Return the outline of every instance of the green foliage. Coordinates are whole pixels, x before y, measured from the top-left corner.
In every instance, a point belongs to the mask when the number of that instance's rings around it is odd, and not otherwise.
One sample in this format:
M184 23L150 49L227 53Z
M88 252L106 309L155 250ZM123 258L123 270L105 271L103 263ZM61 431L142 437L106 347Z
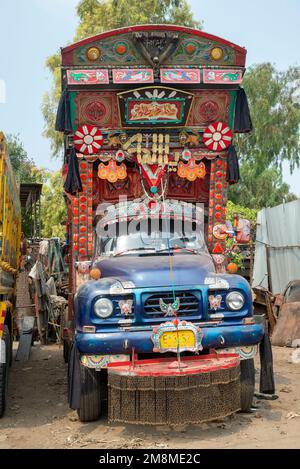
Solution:
M227 220L233 223L234 219L234 214L238 214L239 218L243 218L249 220L253 229L256 225L257 214L258 210L249 208L241 205L235 205L232 201L228 201L227 206ZM233 262L238 266L239 270L244 270L244 257L243 253L240 249L235 243L234 238L228 238L226 241L226 252L229 262Z
M227 206L227 220L231 221L233 224L234 214L237 213L240 218L244 218L248 220L253 224L257 223L256 222L257 214L258 210L254 209L251 209L244 206L234 204L232 201L228 201Z
M63 224L66 218L66 208L64 200L63 184L60 172L53 172L37 168L34 162L28 155L23 145L18 136L8 134L7 138L8 148L15 177L18 183L43 183L41 203L42 236L47 238L54 237L58 237L65 238L65 228ZM31 222L29 213L24 210L22 214L23 224L23 229L25 236L29 237Z
M53 77L53 85L50 91L45 94L43 100L42 107L42 111L45 121L45 125L43 135L51 141L51 146L52 154L57 157L62 154L63 142L63 134L59 132L55 131L55 124L57 108L59 100L61 93L61 74L60 69L61 61L60 54L54 54L47 59L46 64L47 67L50 71Z
M241 167L241 180L239 184L230 188L229 197L234 202L252 208L261 208L275 205L293 200L297 197L289 192L289 186L282 179L282 162L289 161L291 172L295 167L299 167L299 141L300 107L295 101L294 96L299 87L300 74L299 69L292 67L284 72L278 72L270 63L264 63L250 68L245 76L244 85L248 97L254 129L251 133L237 136L235 144L240 157Z
M226 241L226 254L228 261L228 263L232 262L234 263L238 266L239 270L243 270L244 268L244 257L239 248L235 243L233 239L234 238L228 238Z
M104 31L139 24L164 24L168 23L175 24L180 24L191 27L201 28L201 23L193 19L193 15L186 0L142 0L108 0L103 1L91 0L81 0L77 8L77 12L80 22L75 39L77 40L100 33Z
M43 187L41 202L42 235L43 238L59 237L64 240L65 236L66 206L64 198L63 183L61 173L59 172L49 172Z
M95 35L108 30L139 24L151 24L172 23L201 29L202 23L195 20L187 0L81 0L77 7L77 14L79 18L79 25L75 35L76 41L86 37ZM46 65L53 77L53 85L51 90L45 94L43 101L42 108L45 124L43 135L51 140L51 147L53 155L58 157L62 154L63 140L62 134L54 130L56 113L59 97L61 93L60 76L60 53L53 55L47 59Z
M36 183L41 182L41 175L34 162L28 155L18 135L8 135L7 138L8 149L11 162L15 178L20 183Z

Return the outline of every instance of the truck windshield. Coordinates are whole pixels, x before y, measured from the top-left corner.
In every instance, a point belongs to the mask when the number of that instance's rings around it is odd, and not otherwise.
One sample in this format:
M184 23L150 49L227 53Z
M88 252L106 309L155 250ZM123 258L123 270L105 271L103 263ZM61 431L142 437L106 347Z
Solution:
M168 228L164 224L160 222L155 231L151 231L141 224L137 224L135 232L124 232L125 225L121 230L121 224L115 224L115 226L110 228L110 232L114 232L114 236L97 236L97 256L115 256L153 253L153 255L165 252L174 251L178 252L183 251L198 254L199 252L209 254L200 227L196 230L191 226L185 229L178 228L178 222L174 223L168 223Z

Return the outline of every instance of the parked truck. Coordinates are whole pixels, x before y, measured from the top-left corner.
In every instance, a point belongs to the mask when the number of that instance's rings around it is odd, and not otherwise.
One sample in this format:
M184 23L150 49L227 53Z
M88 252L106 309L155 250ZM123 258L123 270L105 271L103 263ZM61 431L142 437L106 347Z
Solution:
M7 394L8 372L12 362L13 324L13 319L15 310L16 288L16 280L19 264L21 233L21 211L19 197L19 191L15 181L9 157L7 145L4 134L0 131L0 417L4 415Z
M69 394L72 408L77 408L81 421L96 420L101 414L101 394L106 378L106 369L116 362L125 363L133 359L156 357L173 352L179 347L185 354L233 351L241 357L241 409L247 411L251 407L254 390L254 351L263 336L262 325L254 323L251 290L246 280L227 271L226 241L229 236L237 236L238 227L226 223L227 188L239 179L238 160L234 146L235 133L251 131L251 121L245 92L241 86L245 70L246 50L230 42L194 29L170 25L142 25L106 32L62 48L62 95L57 116L56 129L65 133L64 185L68 201L69 279L69 312L64 324L64 349L71 352L69 358ZM176 333L165 329L157 341L157 328L167 326L174 316L180 321L181 331ZM201 345L195 348L195 335L191 332L194 327L201 328ZM78 367L77 380L72 377ZM77 405L72 405L74 394Z

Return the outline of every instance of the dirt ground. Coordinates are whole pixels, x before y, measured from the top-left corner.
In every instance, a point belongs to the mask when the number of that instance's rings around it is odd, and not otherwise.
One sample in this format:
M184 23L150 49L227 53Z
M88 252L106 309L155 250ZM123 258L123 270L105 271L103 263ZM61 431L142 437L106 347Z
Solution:
M100 449L121 448L159 448L163 449L182 448L300 448L300 364L293 364L290 360L291 349L273 348L277 398L276 401L255 400L256 412L249 414L238 414L217 422L196 426L177 428L163 427L147 428L140 426L109 425L105 417L99 422L84 424L78 421L77 414L69 409L66 400L66 366L63 362L61 349L56 345L44 347L35 344L30 362L22 363L14 362L10 375L8 404L5 417L0 421L0 449L27 448L96 448ZM257 381L259 376L257 371Z

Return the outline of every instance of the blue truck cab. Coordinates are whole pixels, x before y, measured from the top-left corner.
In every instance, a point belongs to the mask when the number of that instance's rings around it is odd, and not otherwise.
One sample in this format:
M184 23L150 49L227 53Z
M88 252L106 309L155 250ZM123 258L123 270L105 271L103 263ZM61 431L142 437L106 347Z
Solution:
M262 339L263 331L261 325L255 323L253 316L251 288L243 277L226 273L216 273L215 265L207 247L201 225L201 209L182 202L166 200L162 203L156 202L154 212L142 201L129 201L125 217L123 204L111 206L97 226L95 254L91 272L97 278L86 281L77 291L74 301L76 328L75 342L81 356L81 362L88 367L103 368L113 361L128 360L134 354L145 356L154 353L153 328L176 317L180 320L188 322L200 327L203 335L202 346L204 351L231 349L237 350L243 358L252 358L255 345ZM177 308L172 308L175 299ZM190 212L187 216L187 207Z

